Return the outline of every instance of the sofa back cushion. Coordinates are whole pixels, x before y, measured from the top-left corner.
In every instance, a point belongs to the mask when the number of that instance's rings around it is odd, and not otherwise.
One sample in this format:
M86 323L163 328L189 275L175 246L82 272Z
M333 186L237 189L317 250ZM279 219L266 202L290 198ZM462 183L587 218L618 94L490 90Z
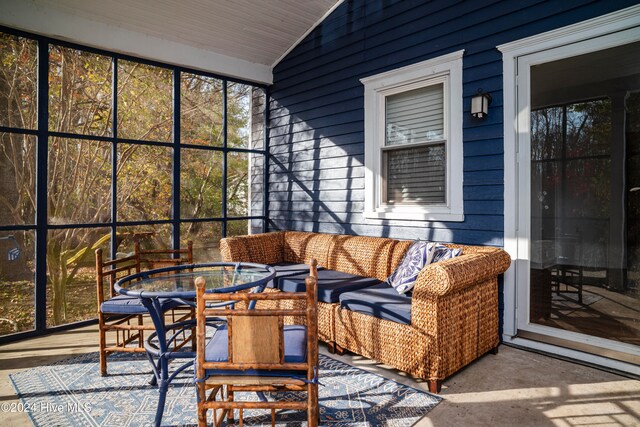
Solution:
M327 259L330 246L332 241L337 236L332 234L322 234L310 232L286 231L284 234L284 261L308 264L311 259L316 259L319 266L328 267Z
M377 279L383 281L389 276L389 266L397 241L393 239L362 236L336 235L332 241L329 250L327 268L361 276L378 278Z

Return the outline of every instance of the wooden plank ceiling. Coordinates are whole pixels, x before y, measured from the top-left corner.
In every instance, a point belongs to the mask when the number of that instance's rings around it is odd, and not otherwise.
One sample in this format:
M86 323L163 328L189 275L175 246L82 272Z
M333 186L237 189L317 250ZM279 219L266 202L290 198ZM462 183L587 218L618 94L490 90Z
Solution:
M259 64L271 66L336 4L335 0L140 0L37 0L38 4L65 13L129 30Z

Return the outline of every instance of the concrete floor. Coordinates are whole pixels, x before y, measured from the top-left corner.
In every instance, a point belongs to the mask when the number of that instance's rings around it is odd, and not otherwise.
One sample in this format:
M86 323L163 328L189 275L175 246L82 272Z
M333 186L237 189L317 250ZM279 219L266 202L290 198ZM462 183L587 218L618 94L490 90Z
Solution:
M416 425L423 426L640 426L640 381L503 345L498 355L487 355L446 380L441 395L445 399ZM13 372L53 362L74 355L97 350L97 327L90 327L0 346L0 405L18 401L7 375ZM426 384L411 378L402 373L358 356L350 355L339 357L332 355L346 362L417 388L426 389ZM32 425L24 413L0 411L0 426L13 426ZM323 353L327 348L321 347Z

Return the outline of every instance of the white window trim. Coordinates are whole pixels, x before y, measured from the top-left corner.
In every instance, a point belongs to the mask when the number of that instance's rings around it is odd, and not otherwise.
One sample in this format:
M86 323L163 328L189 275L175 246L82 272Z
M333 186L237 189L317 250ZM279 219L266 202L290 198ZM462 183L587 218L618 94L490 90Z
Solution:
M523 162L528 161L527 147L523 147L524 137L528 138L529 108L519 108L517 95L519 86L529 87L529 71L518 70L519 57L529 56L529 67L535 63L544 63L565 56L552 57L552 50L569 45L573 48L572 54L576 55L629 43L640 40L637 29L640 16L640 6L633 6L625 9L568 26L501 45L496 47L501 51L503 59L504 117L504 194L505 205L504 226L504 248L512 258L512 265L504 274L504 307L503 340L510 343L562 355L595 364L623 371L639 373L640 369L623 362L592 354L518 337L518 327L524 323L522 317L528 317L525 297L528 292L529 268L529 243L527 238L530 228L529 207L519 205L519 197L529 182L519 166ZM607 340L595 339L595 344L604 345L624 351L629 351L629 346ZM566 338L572 339L576 334L565 333Z
M413 220L426 221L463 221L463 151L462 128L462 60L464 49L446 55L359 80L364 84L365 129L365 198L364 217L371 219ZM381 204L382 189L380 184L381 160L381 149L384 145L385 96L444 82L444 98L446 149L446 203L441 205L411 205L393 206Z

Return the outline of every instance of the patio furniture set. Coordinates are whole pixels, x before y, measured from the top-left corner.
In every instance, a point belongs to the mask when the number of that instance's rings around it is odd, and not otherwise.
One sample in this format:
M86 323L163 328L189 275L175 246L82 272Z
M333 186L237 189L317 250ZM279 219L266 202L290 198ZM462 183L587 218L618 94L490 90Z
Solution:
M428 381L430 391L439 392L442 380L498 346L498 276L508 268L511 260L501 248L432 244L383 238L286 231L233 237L220 240L223 263L193 265L191 244L185 251L154 251L154 256L166 255L173 265L141 272L140 261L145 256L138 247L132 257L104 262L100 251L96 252L99 293L104 280L108 280L113 298L100 303L101 372L106 375L106 354L117 351L146 352L154 371L153 384L158 384L160 393L155 424L160 425L168 385L178 373L195 364L199 425L205 425L207 410L213 408L215 425L234 418L234 409L239 409L241 423L244 409L260 408L271 410L274 425L276 408L306 410L310 427L318 423L318 339L326 342L330 352L342 353L347 350L384 363ZM264 392L301 391L306 399L301 402L284 402L266 398ZM234 401L234 392L249 391L257 393L258 400L249 402ZM115 329L119 335L115 346L105 346L104 333ZM186 361L171 373L169 362L174 359ZM141 314L149 314L154 325L144 325ZM143 340L144 330L154 330ZM415 265L416 255L422 262ZM105 313L115 306L115 312Z

